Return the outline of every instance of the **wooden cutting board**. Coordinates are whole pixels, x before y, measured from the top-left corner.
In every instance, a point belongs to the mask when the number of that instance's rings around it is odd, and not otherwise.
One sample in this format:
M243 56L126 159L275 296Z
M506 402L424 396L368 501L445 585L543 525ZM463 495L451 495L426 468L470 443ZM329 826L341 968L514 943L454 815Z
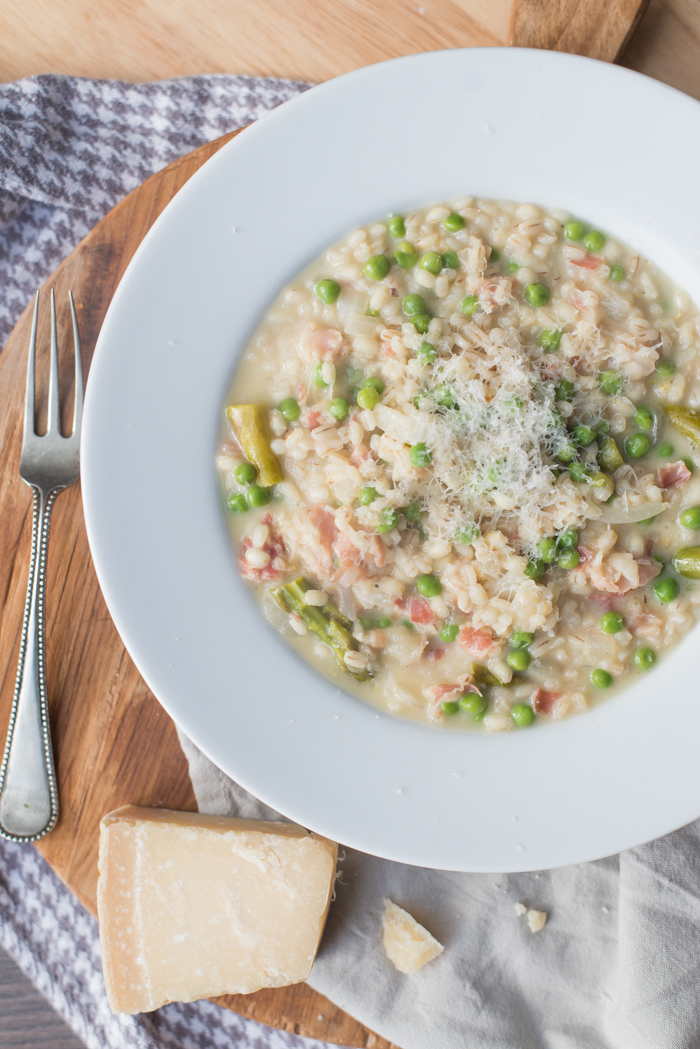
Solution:
M125 802L193 810L197 805L173 725L139 676L111 622L93 570L84 527L79 484L59 496L54 513L48 567L47 612L48 691L62 812L56 830L37 846L53 868L92 913L96 911L97 850L100 818ZM191 153L148 180L107 215L58 268L43 289L38 333L46 364L48 341L48 288L55 289L62 350L71 354L67 289L73 290L77 307L86 373L110 299L134 252L157 216L191 175L233 135L228 135ZM27 306L0 359L0 547L0 738L4 738L11 705L19 646L31 535L31 492L18 477L26 361L31 317ZM513 41L522 45L571 51L611 60L618 54L646 3L641 0L519 0L513 14ZM251 1018L310 1037L354 1047L390 1048L388 1043L306 986L302 985L218 999L221 1004ZM46 369L39 360L38 385L46 382ZM446 29L441 46L453 44Z

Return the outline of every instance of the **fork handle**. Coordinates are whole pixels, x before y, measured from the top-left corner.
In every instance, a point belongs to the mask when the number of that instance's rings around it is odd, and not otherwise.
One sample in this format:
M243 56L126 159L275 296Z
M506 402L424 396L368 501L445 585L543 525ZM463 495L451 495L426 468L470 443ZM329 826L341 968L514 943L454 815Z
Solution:
M0 775L0 836L15 841L34 841L44 836L53 828L58 817L58 797L49 724L45 668L45 582L51 511L56 497L63 488L47 491L32 485L34 499L31 559L14 698Z

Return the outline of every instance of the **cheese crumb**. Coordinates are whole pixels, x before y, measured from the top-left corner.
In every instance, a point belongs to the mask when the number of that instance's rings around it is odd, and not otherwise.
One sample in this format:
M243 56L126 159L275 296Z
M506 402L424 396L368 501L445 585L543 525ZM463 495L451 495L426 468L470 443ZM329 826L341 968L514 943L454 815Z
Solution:
M525 905L519 902L514 904L514 908L516 915L521 916L526 915L527 909Z
M545 926L548 916L546 912L533 909L530 909L527 913L527 922L531 932L534 933L541 931Z
M399 971L409 974L414 973L428 962L442 953L444 947L422 926L407 912L395 904L389 898L384 899L383 931L384 949L389 959Z

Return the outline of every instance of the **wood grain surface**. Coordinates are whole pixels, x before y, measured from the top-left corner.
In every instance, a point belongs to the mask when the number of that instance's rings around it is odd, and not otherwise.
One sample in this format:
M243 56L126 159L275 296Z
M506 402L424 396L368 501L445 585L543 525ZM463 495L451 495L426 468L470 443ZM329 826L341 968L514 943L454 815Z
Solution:
M87 0L0 0L0 73L6 81L35 72L57 72L140 81L207 72L229 72L288 77L319 82L364 65L405 54L451 47L505 45L513 0L334 0L333 4L318 0L201 0L115 0L99 3ZM32 31L31 55L27 51L27 25Z
M203 72L248 72L320 80L374 61L433 48L506 43L510 26L513 43L614 58L644 4L638 0L520 0L514 11L510 0L388 0L381 6L366 0L340 0L331 7L316 0L199 0L196 8L182 0L27 0L0 0L0 80L42 71L141 80ZM192 789L172 725L135 670L109 618L92 569L82 518L78 485L59 497L54 511L47 602L49 694L62 808L57 830L39 846L51 865L94 913L99 818L125 801L195 809ZM57 289L60 331L68 332L67 288L76 294L86 370L111 295L143 235L180 186L224 142L222 138L170 166L124 200L62 264L47 285ZM30 491L18 478L22 398L30 316L25 312L0 359L0 399L6 409L0 421L0 732L4 735L13 689L30 545ZM700 97L700 0L653 0L621 61ZM222 1000L240 1013L296 1033L351 1046L388 1049L388 1044L304 985ZM40 343L47 347L47 310L41 310Z
M509 41L514 46L553 50L584 55L606 61L614 61L624 49L648 5L649 0L608 0L602 3L576 2L569 0L518 0L513 9Z

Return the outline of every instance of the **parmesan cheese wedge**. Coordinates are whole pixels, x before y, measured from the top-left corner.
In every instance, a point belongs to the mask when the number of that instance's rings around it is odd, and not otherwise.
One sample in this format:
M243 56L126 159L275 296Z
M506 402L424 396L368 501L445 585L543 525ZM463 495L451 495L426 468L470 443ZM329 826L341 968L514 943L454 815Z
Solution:
M428 962L438 956L445 949L437 940L406 911L396 905L390 899L384 898L383 931L384 948L388 958L400 972L410 974L414 973Z
M127 806L105 816L100 827L98 906L104 974L109 1003L114 1012L134 1013L153 1010L171 1001L188 1001L230 993L249 993L264 987L278 987L302 981L309 975L322 933L331 898L338 845L294 825Z

